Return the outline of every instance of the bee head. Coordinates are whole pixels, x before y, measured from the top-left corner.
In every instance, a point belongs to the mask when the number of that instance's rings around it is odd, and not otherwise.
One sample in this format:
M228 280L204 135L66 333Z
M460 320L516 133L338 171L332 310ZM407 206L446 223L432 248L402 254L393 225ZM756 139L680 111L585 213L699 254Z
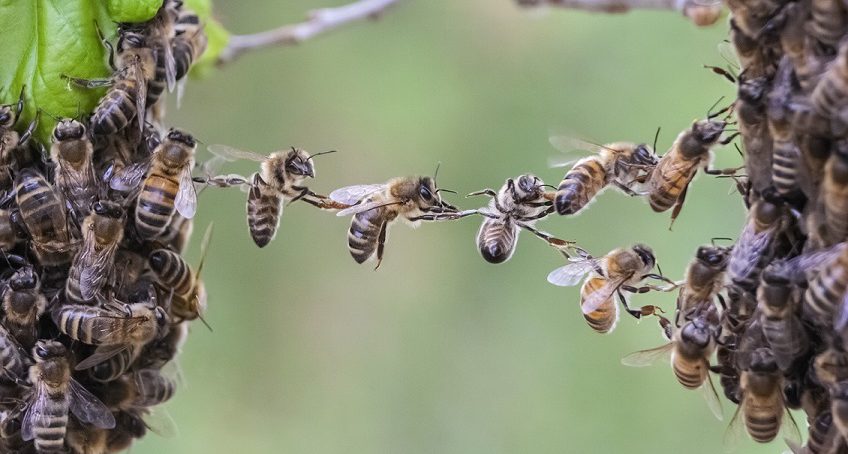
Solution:
M11 105L2 105L0 108L0 127L8 128L12 127L15 122L15 118L16 116L13 111Z
M435 181L432 177L420 177L417 186L417 193L419 200L419 204L423 206L432 206L439 205L440 203Z
M22 291L35 289L38 286L39 280L38 276L32 266L25 266L14 273L9 280L9 286L14 291Z
M632 164L650 166L655 166L658 162L658 158L653 150L646 144L639 144L635 148L631 158Z
M93 212L99 216L107 217L113 219L121 219L124 215L124 209L118 204L113 202L107 201L97 201L93 203L91 208Z
M539 178L531 174L526 174L519 177L513 187L513 196L516 201L538 198L541 188L545 184Z
M304 150L293 147L288 152L285 161L285 168L288 173L303 177L315 177L315 172L314 163L310 158L309 154Z
M173 166L181 166L186 164L193 158L196 145L196 141L191 135L175 129L172 129L167 136L164 144L159 149L162 153L161 158L167 163Z
M652 250L649 246L642 244L637 244L632 247L633 252L635 252L639 259L646 268L651 269L655 266L656 260Z
M712 338L712 333L706 321L703 317L697 317L685 323L680 332L680 340L686 344L694 346L700 349L706 348L709 344Z
M33 357L38 363L46 361L54 358L63 357L66 355L67 351L66 347L58 341L48 340L38 340L33 348Z
M699 143L711 145L718 141L727 124L726 121L714 119L708 119L695 122L692 127L693 136Z
M723 247L709 246L702 246L697 249L696 256L697 260L708 265L708 266L718 268L723 268L729 258L729 250Z
M171 129L168 133L166 139L172 141L177 142L192 148L196 147L196 139L191 135L178 129Z
M86 128L82 123L74 119L62 119L56 126L53 131L53 137L55 141L76 140L82 139L86 133Z
M760 347L750 353L750 370L754 372L765 373L773 373L778 371L778 366L775 359L774 354L770 348L764 347Z

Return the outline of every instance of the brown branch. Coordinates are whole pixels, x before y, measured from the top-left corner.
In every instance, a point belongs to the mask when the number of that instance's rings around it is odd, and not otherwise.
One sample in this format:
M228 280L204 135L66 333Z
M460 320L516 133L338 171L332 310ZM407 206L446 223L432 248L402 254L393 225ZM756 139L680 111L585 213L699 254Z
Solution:
M521 7L551 7L575 9L593 12L612 13L623 13L635 9L646 9L678 11L693 21L696 25L701 26L711 25L717 21L721 15L722 5L720 1L689 0L515 0Z
M367 19L374 19L378 17L388 8L398 2L398 0L361 0L339 7L317 9L309 12L307 21L300 23L282 26L278 28L253 34L231 36L227 46L218 57L218 64L229 63L246 52L266 47L275 46L295 45L321 34L329 32L346 24Z

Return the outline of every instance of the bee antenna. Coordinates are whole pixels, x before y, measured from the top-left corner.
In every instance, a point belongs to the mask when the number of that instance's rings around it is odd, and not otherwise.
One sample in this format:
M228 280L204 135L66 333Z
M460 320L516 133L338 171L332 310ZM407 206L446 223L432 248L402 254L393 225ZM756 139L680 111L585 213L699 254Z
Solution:
M198 318L207 328L210 332L214 332L212 328L202 315L198 314Z
M728 237L714 237L712 238L711 239L711 243L714 247L716 242L717 241L719 240L733 242L733 239Z
M657 150L657 146L658 138L660 133L661 127L658 127L656 131L653 143L653 150L655 154Z
M310 160L317 156L329 154L337 152L339 150L331 150L327 151L321 152L314 154L310 155L307 159L308 162Z
M437 181L437 178L441 163L440 160L437 164L433 177L434 183Z
M713 109L724 99L724 96L721 96L709 109L707 112L707 118L710 119L715 117L726 111L729 107L718 111L714 113L712 113Z
M36 110L40 113L42 112L52 118L58 122L61 121L61 117L54 115L46 110L40 107Z
M457 191L452 190L448 189L437 189L435 193L446 192L454 194L458 194Z
M558 187L548 184L542 184L537 187L545 187L550 188L557 191Z

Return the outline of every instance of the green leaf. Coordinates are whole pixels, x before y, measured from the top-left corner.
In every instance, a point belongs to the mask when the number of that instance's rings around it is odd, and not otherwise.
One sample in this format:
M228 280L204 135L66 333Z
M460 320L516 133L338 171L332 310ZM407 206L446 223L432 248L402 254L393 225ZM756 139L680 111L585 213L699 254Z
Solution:
M24 86L25 109L15 128L22 131L34 118L38 108L50 115L41 115L35 138L47 145L56 120L50 116L71 117L91 113L105 89L87 89L70 86L62 75L91 79L109 77L111 73L108 63L107 51L98 37L97 26L107 38L114 38L117 22L142 22L151 19L162 4L162 0L0 0L0 30L15 30L15 34L6 32L0 52L0 104L15 103ZM208 54L217 55L226 43L228 35L218 23L211 19L211 6L208 0L186 2L208 22L209 48ZM199 62L208 62L211 57L204 55Z

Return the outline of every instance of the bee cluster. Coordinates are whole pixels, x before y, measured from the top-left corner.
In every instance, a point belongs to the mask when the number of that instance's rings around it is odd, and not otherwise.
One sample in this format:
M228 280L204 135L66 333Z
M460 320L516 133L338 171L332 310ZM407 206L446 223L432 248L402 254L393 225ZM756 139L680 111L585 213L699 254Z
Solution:
M118 24L116 43L102 39L109 52L114 74L107 80L88 80L66 75L67 83L87 87L109 87L90 119L57 118L49 150L31 138L38 120L51 113L40 111L33 122L20 135L15 129L24 106L23 91L18 103L0 106L0 267L2 315L0 330L0 452L52 452L102 453L123 451L150 429L168 433L172 428L167 417L156 418L151 408L171 398L176 388L175 359L187 336L190 321L200 318L206 303L205 289L199 277L200 265L194 269L181 257L191 234L197 196L191 179L196 143L190 134L174 129L162 134L164 90L179 88L191 66L207 46L199 17L177 0L166 0L154 18L142 24Z

